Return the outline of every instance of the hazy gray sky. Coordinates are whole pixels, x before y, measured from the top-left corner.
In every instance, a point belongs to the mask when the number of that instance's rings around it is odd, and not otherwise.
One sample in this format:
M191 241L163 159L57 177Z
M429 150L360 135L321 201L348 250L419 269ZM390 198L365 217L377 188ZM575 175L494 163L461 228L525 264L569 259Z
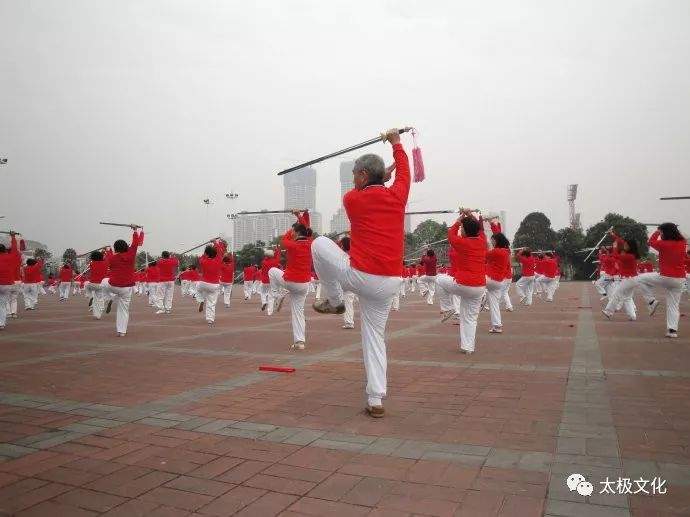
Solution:
M662 195L690 195L690 3L686 0L470 1L195 1L0 0L0 156L7 156L9 163L0 167L0 228L12 227L60 252L68 245L82 252L128 234L96 224L107 219L144 224L149 233L146 248L153 252L192 245L230 227L225 214L232 211L282 207L282 184L275 171L374 136L387 127L411 124L419 128L428 179L412 187L413 209L455 208L458 204L508 210L511 234L526 212L543 210L558 229L567 224L566 184L580 183L578 206L587 227L612 210L649 222L676 221L690 234L690 202L660 202ZM318 166L319 208L327 222L339 204L338 159ZM241 195L233 208L223 197L232 188ZM390 161L389 150L382 145L372 148ZM201 200L209 196L216 202L207 212Z

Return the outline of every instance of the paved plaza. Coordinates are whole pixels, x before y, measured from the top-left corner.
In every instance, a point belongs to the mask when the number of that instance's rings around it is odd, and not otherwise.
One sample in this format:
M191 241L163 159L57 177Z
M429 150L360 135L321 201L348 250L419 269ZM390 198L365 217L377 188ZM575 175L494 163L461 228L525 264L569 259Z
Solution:
M629 323L622 314L607 322L599 311L599 300L590 283L562 283L553 305L536 299L535 306L504 314L505 335L488 335L488 312L481 313L476 354L459 354L456 325L440 322L438 307L425 305L416 292L403 300L401 311L392 313L388 324L389 388L384 419L373 419L364 414L364 376L358 330L341 330L342 319L307 311L307 350L290 353L289 309L269 318L258 310L258 300L244 302L237 288L231 310L219 305L216 326L208 327L192 300L176 295L173 315L155 315L142 298L136 297L127 338L115 338L114 312L99 322L91 319L82 296L63 303L43 296L37 312L22 312L0 335L0 515L41 516L227 516L232 515L455 516L647 516L690 515L690 338L688 297L684 294L679 340L665 340L664 304L652 319L639 301L640 320ZM569 489L565 479L576 472L594 487L590 497ZM257 370L263 364L295 366L295 373L267 373Z

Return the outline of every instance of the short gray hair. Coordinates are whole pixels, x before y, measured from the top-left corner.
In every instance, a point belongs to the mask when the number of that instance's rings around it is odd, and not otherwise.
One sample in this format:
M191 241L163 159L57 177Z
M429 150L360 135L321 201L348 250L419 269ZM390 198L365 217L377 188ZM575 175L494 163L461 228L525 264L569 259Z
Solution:
M356 159L353 169L353 172L358 172L362 170L367 170L369 177L369 184L379 184L383 183L385 171L385 164L382 158L375 154L365 154Z

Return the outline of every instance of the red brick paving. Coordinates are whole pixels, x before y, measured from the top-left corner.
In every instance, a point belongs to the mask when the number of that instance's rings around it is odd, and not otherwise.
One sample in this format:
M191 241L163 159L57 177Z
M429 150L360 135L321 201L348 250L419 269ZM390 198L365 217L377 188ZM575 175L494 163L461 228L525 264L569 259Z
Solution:
M4 457L0 462L0 511L20 515L167 515L384 515L537 516L545 512L549 473L523 469L473 466L435 460L402 458L260 441L131 423L82 437L15 459ZM386 419L373 422L362 413L364 383L359 351L346 351L341 358L300 367L294 375L267 376L259 382L170 408L168 412L372 436L491 447L512 451L555 453L578 320L582 284L562 284L555 305L541 303L504 316L506 335L487 336L487 313L481 315L477 353L468 358L457 354L457 327L437 322L438 308L424 306L414 294L403 302L403 310L391 315L389 331L401 331L420 324L427 326L389 340L389 394ZM266 358L235 355L200 355L196 350L280 355L290 363L288 311L270 318L236 298L230 311L219 306L217 326L208 329L190 299L178 299L172 317L156 318L140 299L135 300L130 332L123 341L113 338L113 317L97 323L88 318L83 297L61 304L42 297L37 313L23 313L0 337L0 391L130 407L252 373ZM606 377L622 459L648 460L690 465L690 379L676 376L653 377L615 372ZM603 321L592 303L604 368L615 370L660 370L689 374L690 344L686 336L672 343L663 340L663 310L652 321L643 313L637 322ZM86 420L91 417L0 404L0 442L9 443ZM308 313L308 348L303 357L358 343L358 332L340 331L338 319ZM690 512L689 485L668 483L666 496L629 497L632 515L686 515ZM458 369L416 365L405 361L439 361L459 365ZM73 352L97 352L92 355L59 357ZM188 354L155 347L188 349ZM10 362L43 360L19 366ZM108 350L97 345L129 346ZM490 364L506 365L484 370Z

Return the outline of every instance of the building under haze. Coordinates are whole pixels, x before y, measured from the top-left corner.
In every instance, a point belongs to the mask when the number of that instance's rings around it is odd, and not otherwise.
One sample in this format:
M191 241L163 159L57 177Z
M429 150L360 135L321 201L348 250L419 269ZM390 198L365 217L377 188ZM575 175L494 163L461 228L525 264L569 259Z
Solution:
M345 194L354 188L353 177L352 171L354 166L354 160L340 163L340 170L339 175L340 183L341 205L331 219L330 224L330 232L335 233L340 233L350 229L350 224L342 204L342 199Z
M234 220L233 239L233 249L238 250L247 244L254 243L259 240L268 243L280 236L295 222L295 218L291 213L267 214L240 215ZM309 209L311 218L311 226L315 233L322 233L322 215L316 211L316 188L317 184L316 171L311 167L298 170L283 176L284 192L284 209Z

